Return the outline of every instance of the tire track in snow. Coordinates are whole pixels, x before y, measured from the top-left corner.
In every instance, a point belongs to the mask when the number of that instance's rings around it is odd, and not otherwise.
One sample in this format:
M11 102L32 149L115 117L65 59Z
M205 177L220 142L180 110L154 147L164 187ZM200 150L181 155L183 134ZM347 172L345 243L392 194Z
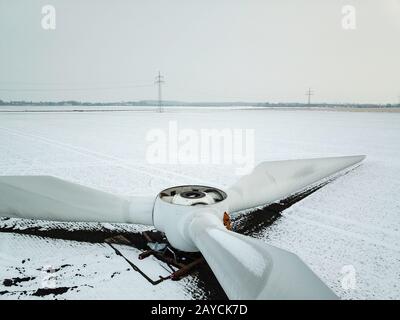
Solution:
M370 244L377 246L381 246L387 249L400 253L400 249L398 246L394 246L390 244L383 241L377 241L369 237L363 236L351 231L346 231L342 229L324 224L319 222L317 222L307 218L290 215L284 215L285 218L291 219L321 228L352 238L363 241Z
M1 127L0 126L0 130L19 136L37 141L61 148L62 149L75 152L87 156L91 156L111 164L115 166L116 162L122 168L138 172L143 174L143 173L157 179L162 179L171 184L171 180L177 181L178 183L182 184L182 181L188 180L199 183L204 184L205 182L204 180L167 170L149 166L142 164L137 164L133 167L128 161L112 156L95 151L90 150L86 148L74 146L51 139L40 136L34 134L30 134L24 133L18 130ZM150 172L149 170L155 171L154 170L158 171L162 174L165 176L160 176L160 174L155 174ZM184 180L180 180L174 177L179 177ZM171 175L173 176L166 177L165 174Z
M400 237L399 233L383 228L368 224L362 223L362 222L347 218L340 217L338 216L334 216L322 213L321 212L314 209L306 208L302 208L299 213L304 213L308 215L312 215L321 217L329 220L341 222L348 224L351 224L366 232L371 231L380 233L386 236L400 241ZM293 213L289 213L288 217L290 215Z

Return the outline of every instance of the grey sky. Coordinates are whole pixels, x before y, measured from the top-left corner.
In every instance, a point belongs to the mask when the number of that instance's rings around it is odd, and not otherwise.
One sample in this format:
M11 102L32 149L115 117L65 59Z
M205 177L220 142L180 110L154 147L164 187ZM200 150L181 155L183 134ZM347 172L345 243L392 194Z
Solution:
M164 98L171 100L202 101L243 101L302 102L306 100L305 92L310 85L315 91L314 101L327 102L371 102L376 103L397 102L400 95L400 0L291 0L111 0L0 0L0 99L51 100L117 101L147 99L156 99L157 89L151 85L158 70L164 74L167 82L164 88ZM46 31L41 28L41 7L48 3L56 8L56 31ZM355 30L343 30L342 23L342 5L355 5L357 26Z

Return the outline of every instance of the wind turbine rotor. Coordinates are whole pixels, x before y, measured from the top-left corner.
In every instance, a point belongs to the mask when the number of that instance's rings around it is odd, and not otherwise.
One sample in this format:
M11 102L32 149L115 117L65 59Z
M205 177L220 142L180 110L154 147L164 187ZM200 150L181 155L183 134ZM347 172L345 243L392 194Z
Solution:
M189 252L201 251L229 298L234 299L336 299L335 295L298 256L255 239L229 231L223 224L228 213L252 208L283 199L337 173L355 166L363 160L366 156L348 156L325 158L264 162L260 164L248 175L241 178L225 192L215 187L192 185L178 186L163 190L156 196L124 198L52 177L44 176L0 176L0 216L45 220L126 223L153 225L160 231L164 232L170 244L177 249Z

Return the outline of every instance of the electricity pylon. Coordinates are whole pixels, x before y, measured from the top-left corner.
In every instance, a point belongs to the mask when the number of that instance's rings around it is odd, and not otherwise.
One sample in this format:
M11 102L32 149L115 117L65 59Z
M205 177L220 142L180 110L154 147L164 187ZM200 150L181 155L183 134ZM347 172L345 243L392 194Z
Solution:
M162 106L162 84L164 84L165 83L164 78L165 77L161 75L160 70L158 73L158 76L156 76L155 84L158 85L158 111L161 113L163 111Z
M311 89L310 87L306 93L306 96L308 96L308 105L312 104L311 103L311 96L315 94L314 93Z

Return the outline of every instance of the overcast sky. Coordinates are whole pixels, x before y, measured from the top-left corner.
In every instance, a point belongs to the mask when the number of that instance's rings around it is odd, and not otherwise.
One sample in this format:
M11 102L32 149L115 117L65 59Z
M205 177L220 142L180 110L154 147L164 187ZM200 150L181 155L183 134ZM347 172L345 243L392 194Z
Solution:
M0 0L0 100L49 100L120 101L158 98L153 82L159 69L165 77L164 98L170 100L203 101L247 101L302 102L306 100L305 91L310 87L315 91L314 102L329 102L392 103L400 101L400 0L215 0L8 0ZM42 5L52 4L56 10L56 30L42 29ZM356 10L356 29L343 29L343 5L353 5Z

